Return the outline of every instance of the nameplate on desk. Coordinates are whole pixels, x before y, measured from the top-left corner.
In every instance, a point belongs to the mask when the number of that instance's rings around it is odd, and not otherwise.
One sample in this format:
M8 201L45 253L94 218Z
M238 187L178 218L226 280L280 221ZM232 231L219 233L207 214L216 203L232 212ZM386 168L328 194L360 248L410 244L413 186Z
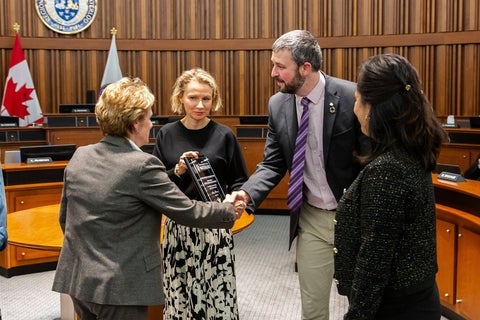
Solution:
M52 163L53 161L51 157L39 157L35 158L27 158L26 161L27 164L37 164Z
M73 113L89 113L91 112L89 108L74 108L70 111Z
M4 123L0 123L0 127L18 127L18 123L12 122L13 123L6 122Z
M447 128L459 128L460 126L458 124L454 123L444 123L443 122L442 127Z
M437 178L443 180L458 182L464 182L466 181L464 177L460 174L447 172L444 171L439 174Z

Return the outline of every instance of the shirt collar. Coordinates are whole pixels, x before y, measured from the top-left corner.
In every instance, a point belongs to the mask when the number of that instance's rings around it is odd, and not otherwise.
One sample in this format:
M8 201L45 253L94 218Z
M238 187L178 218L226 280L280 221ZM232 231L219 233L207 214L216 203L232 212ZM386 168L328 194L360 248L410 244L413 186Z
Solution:
M131 139L127 138L126 138L132 147L138 151L142 151L139 146L137 146Z
M319 73L319 80L315 87L312 90L306 97L315 105L319 104L321 99L324 97L325 87L325 85L326 81L324 76L320 71ZM297 105L298 105L302 104L300 102L303 97L295 94Z

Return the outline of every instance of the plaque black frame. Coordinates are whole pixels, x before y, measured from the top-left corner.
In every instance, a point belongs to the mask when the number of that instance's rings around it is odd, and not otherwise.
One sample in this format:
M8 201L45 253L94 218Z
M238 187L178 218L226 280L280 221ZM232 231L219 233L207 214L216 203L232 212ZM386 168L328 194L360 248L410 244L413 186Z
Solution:
M211 165L207 157L203 155L199 155L198 158L189 157L183 158L188 168L188 171L203 201L209 202L222 202L225 198L225 194Z

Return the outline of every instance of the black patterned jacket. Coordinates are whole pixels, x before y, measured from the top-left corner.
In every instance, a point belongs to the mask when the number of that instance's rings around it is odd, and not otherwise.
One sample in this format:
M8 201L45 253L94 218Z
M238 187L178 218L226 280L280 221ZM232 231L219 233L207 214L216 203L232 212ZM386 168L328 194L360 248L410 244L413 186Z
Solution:
M385 295L399 297L428 288L434 284L437 269L436 254L436 222L434 192L431 175L422 168L418 160L414 159L404 151L397 149L390 149L367 165L343 196L338 205L336 216L335 243L335 274L339 293L349 297L350 307L345 319L372 319Z

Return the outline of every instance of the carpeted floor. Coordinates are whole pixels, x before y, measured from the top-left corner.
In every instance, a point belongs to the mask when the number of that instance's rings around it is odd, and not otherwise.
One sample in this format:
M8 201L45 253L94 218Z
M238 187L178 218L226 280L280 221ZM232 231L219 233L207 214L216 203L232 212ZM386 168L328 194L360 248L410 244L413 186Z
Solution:
M237 282L239 311L241 320L301 320L300 296L297 275L294 271L294 249L288 252L288 215L257 215L253 224L246 229L235 235L235 243ZM60 299L58 294L50 290L53 278L54 271L5 278L0 276L0 307L2 314L2 320L60 320ZM335 287L332 287L330 320L341 320L347 306L346 298L337 295Z

